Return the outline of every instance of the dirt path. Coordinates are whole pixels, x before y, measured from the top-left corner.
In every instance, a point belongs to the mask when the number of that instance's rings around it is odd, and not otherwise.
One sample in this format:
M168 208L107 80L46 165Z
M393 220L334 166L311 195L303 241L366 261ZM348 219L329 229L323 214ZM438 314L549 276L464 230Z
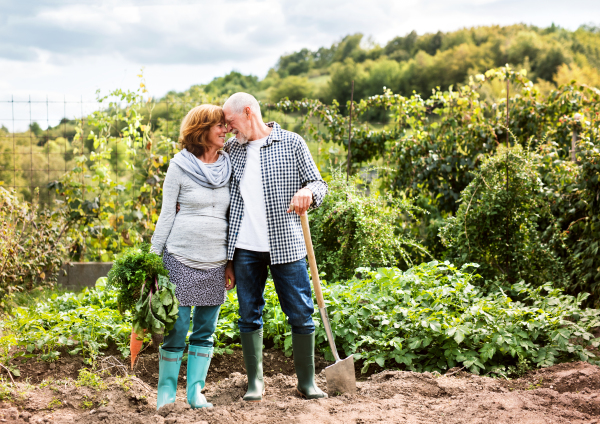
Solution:
M240 400L245 390L246 380L240 369L223 378L224 367L209 380L205 392L208 399L216 405L212 409L190 410L185 403L185 382L180 378L177 403L155 412L156 386L152 371L148 370L145 378L108 377L104 381L107 386L104 390L85 386L77 387L72 380L57 380L44 386L30 386L28 391L20 382L21 393L13 398L13 402L0 404L0 422L113 424L188 423L208 424L235 423L357 423L569 423L600 423L600 368L586 363L579 362L560 365L533 372L518 380L498 380L459 372L451 376L442 376L399 371L384 371L358 383L358 394L309 401L301 399L295 394L295 376L270 370L265 378L267 389L266 399L262 403L250 404ZM326 388L324 372L318 375L319 386ZM283 356L273 361L286 364Z

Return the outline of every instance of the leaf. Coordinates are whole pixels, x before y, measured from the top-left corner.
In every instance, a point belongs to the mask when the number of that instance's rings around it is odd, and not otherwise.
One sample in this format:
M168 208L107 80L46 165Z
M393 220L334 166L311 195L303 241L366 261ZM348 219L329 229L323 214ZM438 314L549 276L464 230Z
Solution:
M431 323L430 321L430 327L433 331L438 332L442 331L441 330L441 325L440 323L436 321L432 321Z
M416 339L412 341L409 341L409 348L413 350L417 349L420 345L422 341L418 339Z
M481 360L485 362L485 361L492 358L496 351L496 347L491 343L486 343L479 351L481 355Z
M168 306L172 305L173 301L171 293L168 290L164 289L160 292L160 300L164 306Z
M290 335L286 337L284 341L284 350L287 351L291 349L292 345L292 336Z

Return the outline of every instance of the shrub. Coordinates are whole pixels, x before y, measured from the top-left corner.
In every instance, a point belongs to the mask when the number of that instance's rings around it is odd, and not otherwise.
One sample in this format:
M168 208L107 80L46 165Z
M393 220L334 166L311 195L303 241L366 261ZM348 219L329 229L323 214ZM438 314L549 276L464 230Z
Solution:
M599 199L600 187L600 150L597 143L592 142L588 136L579 143L577 162L561 159L556 144L549 144L543 148L539 167L549 205L560 229L562 244L556 249L565 264L568 280L568 292L573 293L584 291L592 294L588 302L597 307L600 303L600 258L598 254L600 235L600 203Z
M329 187L329 192L321 207L310 213L311 231L319 269L325 272L329 279L333 281L351 278L357 268L402 265L412 265L411 250L426 256L426 250L419 244L396 227L396 223L418 209L407 200L400 200L389 198L383 198L373 191L367 196L357 189L357 180L347 183L343 174L339 170L333 172Z
M494 155L485 160L469 185L462 191L456 216L448 218L445 226L440 229L440 237L447 248L446 257L459 265L474 262L481 264L480 273L487 282L498 280L509 285L523 280L538 286L548 282L561 284L564 280L564 267L550 245L553 240L553 216L543 195L541 181L533 155L524 151L520 145L508 149L502 148Z
M27 290L37 286L47 286L52 287L56 281L56 277L66 255L66 251L62 237L67 226L66 221L60 214L52 213L46 209L39 209L37 199L40 191L37 191L32 203L19 200L15 193L0 187L0 308L6 308L7 300L13 292Z
M546 367L562 361L581 360L597 363L594 356L587 348L599 346L600 340L593 337L590 330L600 325L600 310L580 310L579 305L588 295L569 296L548 284L535 288L522 284L515 285L511 288L525 298L522 302L514 302L501 291L487 295L473 283L480 277L468 271L473 263L458 268L448 263L431 262L403 271L388 268L369 273L368 278L328 286L324 291L338 348L364 361L363 372L373 363L385 368L398 366L417 371L443 371L456 366L462 366L475 374L491 372L501 374L512 372L518 363ZM320 325L317 330L317 342L323 351L328 351L324 330Z
M471 264L458 268L449 263L430 262L416 266L404 272L396 268L383 268L376 271L361 270L367 277L336 284L324 284L323 291L338 350L346 355L354 354L356 359L363 359L363 373L373 364L386 368L398 367L418 371L443 371L456 366L462 366L475 373L513 374L519 367L550 366L559 362L577 360L597 362L588 348L597 347L600 341L589 332L600 325L600 310L579 309L587 294L569 296L548 284L535 288L520 283L511 288L524 299L517 303L500 291L487 296L475 283L482 277L474 274L477 265ZM283 349L288 356L292 354L290 328L280 307L272 280L267 282L265 293L266 305L263 318L265 338L273 341L276 348ZM239 339L237 304L235 291L228 293L228 299L222 307L218 326L215 334L216 348L221 352ZM318 348L328 360L333 360L319 314L315 311L316 341Z

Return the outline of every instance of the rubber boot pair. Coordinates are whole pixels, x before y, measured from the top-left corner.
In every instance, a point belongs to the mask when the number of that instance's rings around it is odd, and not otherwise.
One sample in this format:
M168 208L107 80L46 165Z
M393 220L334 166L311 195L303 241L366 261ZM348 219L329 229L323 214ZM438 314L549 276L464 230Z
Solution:
M192 408L212 407L213 405L207 402L205 397L201 392L205 385L205 381L212 356L213 348L193 346L189 346L188 353L187 378L187 399ZM157 392L157 410L166 404L175 402L178 377L183 355L183 352L169 352L159 347L159 378Z
M326 398L328 396L318 388L314 380L315 373L314 356L315 337L314 333L304 335L292 333L294 364L298 380L297 390L300 395L308 399ZM244 395L243 400L251 402L261 402L265 392L263 376L262 351L263 343L263 331L260 329L253 332L240 334L242 343L242 347L244 360L248 377L248 392Z

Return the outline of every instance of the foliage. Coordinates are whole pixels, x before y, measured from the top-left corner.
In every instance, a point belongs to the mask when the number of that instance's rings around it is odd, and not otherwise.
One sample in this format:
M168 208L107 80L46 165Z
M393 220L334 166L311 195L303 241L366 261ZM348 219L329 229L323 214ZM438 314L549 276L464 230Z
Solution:
M63 350L72 355L82 355L86 363L92 364L94 359L113 342L124 356L128 355L129 338L131 330L131 313L125 312L122 316L117 310L117 291L100 288L85 289L80 293L67 293L60 296L54 295L49 299L28 307L15 308L11 317L6 318L0 344L8 340L12 347L16 346L20 350L13 356L36 357L46 361L52 361L58 358Z
M575 182L577 191L578 202L578 208L583 216L569 224L570 232L566 242L573 252L572 256L573 260L571 264L572 272L572 291L583 290L592 292L596 300L596 307L600 302L600 255L598 255L600 236L600 143L593 144L589 140L579 145L584 148L580 152L581 162L581 167Z
M83 368L79 370L79 374L77 379L75 383L76 387L88 387L99 391L107 389L107 384L102 380L101 376L87 369Z
M587 295L569 296L547 284L535 288L522 284L513 285L512 290L520 295L522 301L514 302L501 291L486 295L476 287L475 280L481 278L469 271L473 265L466 265L460 269L448 263L429 262L403 272L395 268L381 268L377 273L362 269L363 278L336 284L324 284L324 293L338 349L346 355L354 354L356 359L362 359L364 372L373 364L388 368L399 367L419 371L443 371L455 366L464 366L474 373L512 374L525 366L549 366L562 361L585 360L596 363L588 348L598 346L600 340L592 337L591 330L600 325L600 311L579 309ZM122 316L116 312L116 292L97 288L79 294L69 293L28 308L18 308L14 317L6 321L22 351L15 356L42 354L41 359L50 360L57 357L62 346L87 347L87 350L71 350L71 353L82 353L89 364L110 343L115 342L125 357L132 320L129 312ZM291 330L281 309L273 283L269 279L265 292L266 305L263 318L265 338L273 340L276 347L291 355ZM215 352L220 353L228 352L239 339L236 290L228 293L215 334ZM332 358L317 311L315 316L317 348ZM93 384L93 377L80 374L81 384Z
M203 91L210 95L219 96L229 95L233 93L241 91L246 92L252 91L258 87L258 77L250 75L246 76L237 71L233 71L222 77L218 77L214 79L208 84L203 87Z
M145 299L155 278L161 276L168 277L168 271L164 268L162 258L158 255L150 251L150 245L146 243L137 247L128 249L122 254L116 258L111 269L108 274L108 289L114 289L118 292L117 301L120 310L125 311L138 311L136 303L139 300ZM149 287L142 294L142 288L145 284Z
M397 36L382 46L373 43L369 44L360 33L348 35L328 48L322 47L313 51L305 49L281 56L273 71L282 79L290 75L309 77L326 74L331 76L327 89L318 98L328 103L335 99L344 105L350 97L349 81L355 80L355 99L365 99L380 92L384 86L405 96L409 96L415 91L427 98L435 87L447 88L466 81L469 75L507 64L526 68L535 82L555 81L556 85L565 84L576 78L565 79L570 75L582 77L591 85L595 85L600 65L600 35L596 28L584 26L575 31L570 31L554 26L541 28L519 24L502 27L494 26L466 28L451 32L439 32L419 35L414 31L404 36ZM278 88L276 79L271 77L274 87Z
M444 371L455 366L463 366L475 373L513 374L524 367L546 367L563 361L582 360L597 363L589 349L597 347L600 342L590 332L600 325L600 311L580 308L587 295L569 296L548 284L533 288L522 283L513 285L512 289L523 301L513 301L501 291L488 294L477 287L474 263L458 268L448 262L440 263L435 261L416 266L403 272L395 268L383 268L375 272L364 269L360 270L365 277L335 284L324 283L323 291L338 349L346 355L354 354L356 359L362 359L364 373L373 363L385 368L399 367L417 371ZM273 340L276 348L283 349L288 356L292 354L291 331L279 304L273 282L268 280L265 291L264 330L265 338ZM215 337L217 350L239 340L236 292L231 291L222 309ZM333 359L319 315L314 313L318 349L329 359Z
M168 277L161 275L157 275L154 279L143 286L139 300L136 304L133 314L133 330L139 337L146 332L150 335L168 333L173 327L178 317L178 307L179 303L175 295L175 285L169 281Z
M418 209L407 200L380 197L376 191L372 191L370 195L366 195L357 189L357 178L350 182L345 182L345 177L339 170L333 172L329 184L329 192L320 208L310 212L311 230L315 252L320 269L333 281L350 279L358 267L376 267L402 264L411 266L413 262L411 256L426 256L427 252L420 244L401 232L395 224L406 216L412 216L414 211Z
M387 90L381 95L369 97L355 104L351 146L352 168L355 173L362 165L376 160L390 170L381 174L381 189L396 196L413 198L416 205L427 211L429 216L417 211L410 232L436 257L442 257L445 249L437 235L443 221L458 212L460 195L471 182L485 159L507 140L509 132L513 135L512 142L537 151L540 146L555 145L553 161L569 161L573 130L577 131L581 141L580 154L593 151L600 141L600 90L573 81L545 95L526 78L526 71L516 72L510 67L490 70L469 80L468 84L446 91L435 89L427 100L416 94L407 98ZM317 100L305 100L294 102L283 101L277 106L283 110L304 111L304 126L313 139L347 146L349 121L337 103L326 105ZM582 210L588 201L580 202L574 192L589 193L588 200L596 194L593 173L579 183L590 187L577 191L575 187L561 184L568 179L545 175L558 166L548 166L540 170L541 178L556 181L553 189L552 212L563 233L570 230L570 224L593 232L590 219L580 219L592 215ZM580 246L588 251L581 260L589 270L584 273L571 256L576 235L571 232L565 250L557 243L553 243L554 254L561 256L564 264L570 270L569 285L575 287L586 280L586 290L596 287L599 276L594 271L593 238L582 239ZM382 109L392 115L391 124L375 129L364 117L373 111ZM579 176L578 168L587 162L582 161L569 169ZM510 89L507 126L506 86Z
M595 339L590 330L600 325L600 312L596 310L580 310L579 305L588 295L568 296L549 284L534 288L522 284L514 285L513 289L524 297L523 302L514 302L501 291L486 295L473 282L479 277L467 270L476 265L468 264L459 269L448 263L429 262L403 272L396 269L381 269L363 280L353 280L344 284L330 285L325 289L329 313L338 348L364 361L363 372L372 364L387 367L402 366L415 371L443 371L456 366L463 366L473 373L489 373L504 374L517 364L519 360L541 367L572 360L588 360L595 363L594 356L587 348L598 346L600 339ZM324 331L320 326L316 335L320 346L326 346Z
M300 100L311 96L311 88L306 78L295 76L289 76L280 81L271 94L273 98L278 100L286 97L290 100Z
M57 276L66 254L63 237L67 224L61 215L39 207L36 196L33 203L19 200L15 193L0 187L0 308L5 308L13 293L37 287L52 287L56 281Z
M543 195L542 184L534 155L524 151L518 144L513 148L498 149L497 153L484 161L471 182L461 193L460 204L455 216L447 219L446 224L440 231L440 236L447 249L446 256L458 266L474 262L481 265L479 271L487 284L495 280L511 285L523 280L537 286L550 282L561 286L565 278L565 269L555 254L550 243L557 238L552 215L547 200Z
M79 122L72 142L75 166L58 180L49 183L48 187L55 191L59 199L61 214L69 221L68 234L71 240L70 254L76 260L83 259L109 261L125 247L144 241L149 241L158 217L162 195L161 182L166 172L168 161L176 146L169 138L162 136L152 137L152 105L144 100L145 86L143 79L137 92L117 90L97 99L100 103L108 101L108 109L95 112L86 119L86 128L93 128L84 141L84 123Z
M600 258L598 254L598 240L600 240L600 211L598 197L600 190L600 150L598 141L592 142L589 135L584 135L578 144L577 162L562 158L556 145L551 143L543 147L540 157L539 166L544 186L545 196L556 220L556 224L561 232L562 248L557 251L565 265L569 280L568 290L572 293L587 292L593 294L589 300L596 308L600 303ZM586 122L571 121L574 126L586 125Z

